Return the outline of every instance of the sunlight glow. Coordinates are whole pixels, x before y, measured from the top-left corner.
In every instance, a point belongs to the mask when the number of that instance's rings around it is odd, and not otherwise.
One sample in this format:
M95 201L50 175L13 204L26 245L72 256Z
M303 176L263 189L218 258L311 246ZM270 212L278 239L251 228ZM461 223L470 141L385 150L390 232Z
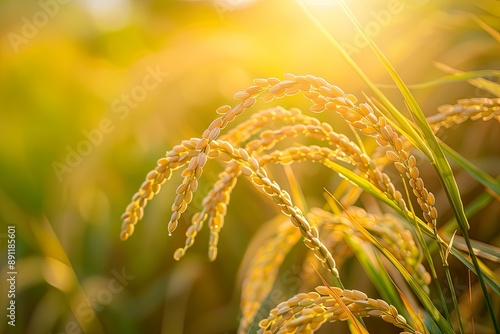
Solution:
M87 7L89 12L93 17L98 27L104 30L116 30L125 26L129 20L131 12L131 5L129 0L110 0L106 1L94 0L83 0L83 4Z

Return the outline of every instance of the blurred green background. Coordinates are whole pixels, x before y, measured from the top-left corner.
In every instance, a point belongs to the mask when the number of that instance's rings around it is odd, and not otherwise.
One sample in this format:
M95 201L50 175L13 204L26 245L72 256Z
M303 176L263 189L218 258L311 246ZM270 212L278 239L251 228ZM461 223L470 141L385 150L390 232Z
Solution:
M278 213L274 206L252 190L252 186L242 180L234 192L221 238L218 259L211 264L206 257L208 233L203 230L195 245L179 263L172 260L173 251L184 244L185 223L169 238L166 227L179 176L175 175L148 207L134 234L126 243L119 240L122 212L148 172L165 151L185 138L198 137L216 116L215 109L222 104L233 103L232 94L251 85L254 77L280 77L285 73L318 75L360 97L367 89L293 0L136 1L126 0L45 0L37 1L0 1L0 234L1 289L0 294L0 333L234 333L238 324L239 285L238 271L248 244L260 225ZM498 1L353 0L347 2L408 84L424 82L446 74L435 67L437 61L462 71L500 68L500 43L479 27L474 16L500 31L500 7ZM470 122L440 134L445 141L494 177L500 172L499 124ZM337 6L330 1L312 0L306 4L376 83L389 84L389 78ZM413 91L427 116L435 113L438 106L461 98L490 96L466 83L452 83ZM338 182L338 178L320 167L305 165L294 168L311 205L323 206L322 189ZM4 316L7 305L7 229L11 225L16 226L16 328L8 326ZM498 220L500 207L495 201L473 219L471 237L500 247ZM215 162L208 167L195 199L181 222L188 223L222 167ZM482 190L478 185L457 168L457 178L467 203ZM278 101L285 107L297 106L307 110L308 104L298 97ZM333 122L339 132L347 130L335 115L318 115L322 119ZM394 88L383 89L403 111L405 106ZM428 183L440 202L447 202L437 183ZM445 203L441 209L443 222L452 216ZM435 178L429 165L421 167L426 178ZM287 297L296 291L285 291Z

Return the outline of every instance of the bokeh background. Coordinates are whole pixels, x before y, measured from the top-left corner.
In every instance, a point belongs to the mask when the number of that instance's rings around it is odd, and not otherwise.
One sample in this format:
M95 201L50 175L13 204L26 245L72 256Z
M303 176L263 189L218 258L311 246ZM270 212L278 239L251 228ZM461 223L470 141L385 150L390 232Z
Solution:
M234 333L238 325L240 281L238 272L251 239L262 224L277 214L276 208L243 181L236 187L221 236L218 260L212 263L206 258L208 233L201 233L195 245L179 263L172 260L173 251L184 244L185 223L169 238L166 228L179 175L175 175L148 207L133 236L126 243L119 240L121 214L149 170L165 151L185 138L198 137L216 116L217 106L233 102L232 94L251 85L255 77L281 77L285 73L318 75L360 97L369 90L340 57L331 43L321 34L294 0L214 0L198 1L68 0L0 1L0 263L1 267L0 328L1 333ZM446 75L435 63L442 63L459 70L500 69L500 43L479 26L476 17L500 31L500 6L498 1L352 0L346 1L408 84L422 83ZM405 106L379 62L332 0L309 0L306 5L351 54L356 61L403 111ZM500 173L499 123L469 122L440 134L441 138L495 178ZM464 81L413 90L426 115L434 114L438 106L471 97L490 97ZM334 187L339 177L317 166L305 165L293 168L311 207L324 205L323 187ZM16 328L7 325L4 314L7 303L6 278L7 228L15 224L17 252ZM471 237L500 247L499 229L500 206L496 200L472 219ZM192 205L181 222L188 223L222 167L215 162L208 167ZM457 179L467 203L482 191L481 187L457 168ZM438 182L428 184L442 203L442 222L452 217ZM302 99L293 97L278 102L285 107L309 108ZM339 132L347 130L335 115L318 115L334 124ZM354 275L346 281L354 287L366 278ZM297 292L286 288L286 275L281 290L286 298ZM422 164L424 176L435 179L432 169ZM466 276L457 279L465 285Z

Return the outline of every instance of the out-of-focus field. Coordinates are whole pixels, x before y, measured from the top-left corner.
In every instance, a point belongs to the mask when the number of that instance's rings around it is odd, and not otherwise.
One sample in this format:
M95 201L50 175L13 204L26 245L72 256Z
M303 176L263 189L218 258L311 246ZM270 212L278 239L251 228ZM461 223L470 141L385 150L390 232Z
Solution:
M207 256L208 233L204 230L182 261L173 261L173 251L184 244L184 233L190 216L198 210L222 166L209 163L197 194L174 235L168 237L167 226L176 188L181 179L177 173L148 207L132 238L120 242L121 214L155 162L182 139L199 136L216 116L217 106L234 103L233 94L251 85L255 77L282 77L284 72L318 75L360 97L370 92L293 0L235 1L76 0L0 1L0 250L0 332L5 333L97 333L234 333L237 328L240 285L238 271L246 249L259 226L279 212L247 182L241 181L235 189L221 235L217 261L209 262ZM498 1L353 0L346 1L408 85L426 82L447 74L435 66L438 62L463 71L500 68L500 43L479 26L477 18L500 31L500 6ZM402 110L406 108L385 71L337 6L327 1L311 1L306 5L345 47L354 59ZM467 122L441 135L442 139L495 178L500 172L499 122ZM486 93L462 81L412 90L426 115L436 114L436 107L469 97L490 97ZM339 178L323 168L306 164L293 168L311 206L324 206L323 189L335 185ZM500 247L500 205L495 201L471 219L471 237ZM15 298L8 297L7 226L15 226L16 285ZM471 201L482 188L457 167L456 175L465 204ZM278 101L284 107L308 107L302 99L294 97ZM8 325L9 301L16 300L16 328ZM447 202L439 184L428 184L438 201ZM453 215L446 205L441 206L441 218L444 223ZM435 179L432 167L422 165L422 175ZM337 116L324 113L317 117L335 122ZM467 284L465 276L459 276L459 285ZM338 133L349 129L339 122ZM353 273L352 282L362 279ZM297 291L286 291L287 298Z

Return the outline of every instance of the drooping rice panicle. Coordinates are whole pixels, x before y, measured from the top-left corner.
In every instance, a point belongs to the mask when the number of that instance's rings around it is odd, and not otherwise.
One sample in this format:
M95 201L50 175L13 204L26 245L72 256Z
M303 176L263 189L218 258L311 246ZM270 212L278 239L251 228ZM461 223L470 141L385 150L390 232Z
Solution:
M338 113L347 121L362 132L367 135L373 136L378 139L379 144L392 148L391 152L397 153L401 161L394 161L407 166L406 160L410 158L408 154L403 148L401 139L398 135L383 117L377 117L369 105L365 104L356 105L357 100L355 96L343 92L339 87L330 84L324 79L310 75L302 76L297 76L290 74L285 74L285 80L271 79L267 81L272 87L263 95L263 99L268 102L286 95L288 91L295 93L302 92L306 98L310 100L313 104L311 111L318 113L328 110L334 111ZM421 206L427 216L423 217L431 224L435 223L435 219L427 219L437 215L437 211L432 209L433 205L430 205L425 197L426 193L417 188L417 183L416 179L414 183L415 188L414 192L428 206L422 205ZM415 169L412 173L408 169L408 176L413 179L419 169ZM404 209L400 192L395 200L400 203L400 207ZM401 166L395 164L399 171ZM419 185L424 181L418 181ZM390 137L385 136L389 134Z
M159 159L157 163L157 167L147 174L146 179L141 186L138 192L133 195L131 203L127 207L122 217L123 222L122 227L122 231L120 236L123 241L127 239L134 233L135 224L142 219L144 213L144 209L148 201L152 199L160 190L162 185L171 177L173 171L185 165L190 158L194 157L198 153L192 149L195 141L189 140L185 140L181 144L174 147L171 151L167 152L166 157Z
M240 166L233 164L229 172L221 175L220 181L204 205L203 211L194 216L191 225L186 234L186 245L175 252L175 258L179 259L192 244L197 232L201 229L204 220L208 217L211 234L209 246L209 258L215 259L217 252L218 233L224 222L225 212L230 192L240 171L247 175L255 185L267 189L266 193L275 199L282 207L283 212L292 216L292 221L301 231L308 246L315 249L316 255L338 276L333 259L328 251L317 237L317 228L312 236L307 234L311 228L300 211L294 213L297 208L291 207L282 197L282 190L274 183L264 184L262 178L268 180L264 170L253 170L244 165L251 161L254 167L272 161L282 163L305 160L318 161L350 159L369 179L399 204L402 209L406 207L399 191L395 190L394 186L387 175L380 172L365 154L345 136L335 133L330 125L308 118L311 124L297 124L274 131L269 130L262 133L260 140L254 140L247 144L248 150L233 148L229 142L222 142L227 152L219 151L219 142L215 142L223 128L245 110L255 104L257 95L262 94L265 101L301 92L315 104L310 109L316 113L328 109L338 111L346 120L366 134L375 135L379 143L387 141L402 161L408 160L409 170L408 175L414 179L411 183L422 197L422 190L418 188L420 178L415 178L415 169L412 165L414 157L407 154L400 145L402 141L382 117L377 119L369 105L363 104L355 107L356 98L321 79L311 76L295 76L287 74L283 82L275 78L254 80L256 85L234 95L240 102L235 107L225 106L221 107L216 111L223 116L214 120L203 134L201 139L194 138L185 142L177 149L189 151L189 155L184 154L179 158L173 158L185 163L189 160L188 166L182 172L183 182L177 189L177 195L172 208L173 212L168 226L169 234L176 229L180 217L192 199L193 193L198 188L198 182L208 158L218 158L227 164L237 161ZM284 153L275 150L274 155L265 155L261 158L251 156L251 152L258 152L272 147L278 140L296 135L303 132L310 137L328 141L336 150L318 146L291 148ZM244 140L262 125L247 126L247 134L236 136L234 140ZM141 217L134 215L124 217L135 222ZM301 116L296 110L288 114L288 117ZM129 229L134 225L127 222L123 225ZM142 200L138 207L142 209L146 201ZM430 207L427 216L432 217L432 212ZM126 230L123 235L131 235ZM210 151L216 146L216 152Z
M323 79L309 75L305 76L295 76L287 73L283 82L276 78L262 79L254 79L254 85L234 95L235 99L241 101L234 106L224 105L216 110L221 116L215 119L193 147L191 141L185 141L190 150L194 150L198 153L191 155L188 165L182 172L184 179L182 183L176 190L177 195L172 208L172 215L168 224L169 235L176 229L179 219L192 199L193 193L198 188L198 179L202 176L204 166L210 153L210 142L218 138L221 131L239 115L256 103L256 99L260 94L265 102L269 102L276 98L282 97L286 95L292 95L302 92L316 104L311 109L318 112L325 98L311 96L320 93L329 98L329 105L353 105L354 96L345 94L341 89L328 83ZM124 228L131 230L132 226L143 216L136 214L133 208L138 207L139 214L146 202L141 195L136 195L123 217L124 221ZM131 233L124 231L121 236L126 239ZM140 193L146 192L141 188ZM196 223L198 227L203 224ZM142 187L148 187L144 183ZM132 220L135 223L127 223ZM182 158L187 157L183 154Z
M344 93L339 87L330 84L323 79L309 75L305 76L296 76L286 73L284 81L274 78L253 80L255 85L235 94L235 98L240 102L233 107L226 105L217 109L217 113L223 115L213 121L191 150L198 152L191 156L188 165L182 172L184 179L182 183L177 189L177 195L172 208L173 212L168 225L168 230L170 234L176 229L180 217L192 199L193 193L198 188L198 180L202 174L204 165L210 155L210 143L219 137L220 132L239 115L256 103L256 96L262 95L263 100L268 102L286 95L292 95L302 92L304 96L313 102L312 111L319 112L326 110L333 110L341 114L345 119L362 132L369 135L376 135L378 142L391 146L394 150L387 153L389 157L396 155L399 161L394 162L399 171L404 166L407 174L411 179L410 184L420 201L426 220L431 224L435 223L436 211L432 203L433 195L428 193L424 187L422 179L418 177L418 169L412 165L414 161L401 146L402 141L382 117L377 118L367 104L354 105L357 101L353 95ZM379 171L371 176L385 192L392 196L402 209L406 206L399 191L395 190L386 175ZM133 207L143 208L147 201L138 198L143 195L134 196L131 206L124 215L124 220L137 222L141 216L136 214ZM358 167L366 169L372 165L366 163L368 156L365 154L360 156L362 160ZM194 230L202 225L205 215L201 214L201 222L196 221ZM210 220L222 220L221 215L212 214ZM125 222L123 227L129 229L135 224ZM130 231L122 233L124 238L128 237ZM215 222L210 226L221 226ZM213 240L217 238L213 233ZM179 256L183 251L178 251Z
M500 98L495 98L491 99L487 98L472 98L468 99L459 99L455 105L443 105L438 108L438 114L428 117L427 120L431 126L434 132L438 132L442 128L448 128L462 123L469 119L474 121L479 119L486 121L493 119L500 121Z
M407 208L400 192L396 190L389 177L380 171L367 155L362 152L360 148L345 135L336 133L329 124L321 122L313 117L302 115L299 110L287 111L282 108L274 108L268 113L259 113L259 117L250 122L252 131L263 127L265 123L259 124L257 120L265 120L269 117L282 120L287 119L301 122L300 124L288 125L276 130L266 130L260 133L260 138L248 142L245 149L249 156L273 148L278 142L288 138L292 138L302 134L310 138L328 142L330 146L336 147L335 154L330 154L329 158L333 161L338 160L347 162L355 166L360 170L360 174L366 178L403 208ZM203 225L203 219L200 223L200 218L208 218L211 232L210 243L210 259L214 260L214 256L217 252L218 233L222 225L226 208L229 203L230 194L240 173L241 166L230 164L223 173L219 174L219 179L203 201L203 209L201 213L193 217L192 223L193 227L188 228L186 243L183 249L176 252L176 258L183 255ZM240 140L244 140L250 137L251 131L245 134L236 136ZM258 159L261 164L266 164L265 160ZM248 129L250 126L245 126L241 130ZM234 134L226 137L235 138ZM216 224L210 223L216 220Z
M294 95L303 89L307 89L308 85L302 86L299 84L293 85L289 85L275 78L268 79L258 79L254 80L255 85L235 94L233 98L242 101L233 107L226 105L219 107L216 112L222 115L222 116L214 120L203 134L201 139L196 148L199 152L197 156L191 158L189 164L182 173L184 180L177 190L177 194L176 201L172 207L173 211L168 227L170 235L176 228L180 217L192 199L193 193L197 188L199 179L203 171L203 167L200 162L206 163L209 152L209 144L214 140L218 138L221 131L225 127L248 108L252 107L257 102L255 97L267 91L263 98L265 102L270 95L277 93L279 96L288 95ZM213 211L210 217L211 223L211 246L209 246L209 256L212 260L216 257L217 251L216 245L220 228L224 218L222 214ZM189 235L185 247L176 251L176 258L180 258L184 253L186 248L190 245L194 235ZM203 221L204 215L200 215L202 219L196 220L190 232L195 231L203 225ZM284 88L279 84L290 86ZM280 87L280 93L275 89Z
M420 334L421 333L412 328L404 317L400 315L397 309L383 300L370 298L363 292L356 290L350 290L333 287L317 286L314 292L304 293L299 293L286 301L282 302L270 311L268 318L264 319L259 323L260 328L259 334L284 333L313 333L318 330L326 322L346 321L348 316L343 308L337 303L336 299L332 297L332 293L336 294L353 315L361 317L377 317L403 330L400 334L405 334L409 333Z

